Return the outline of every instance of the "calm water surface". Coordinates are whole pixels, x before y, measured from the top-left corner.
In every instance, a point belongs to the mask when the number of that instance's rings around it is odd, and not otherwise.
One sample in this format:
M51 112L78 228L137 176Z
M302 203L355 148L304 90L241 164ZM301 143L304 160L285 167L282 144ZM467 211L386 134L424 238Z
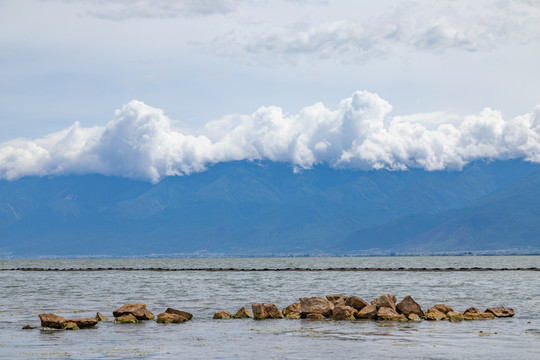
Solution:
M516 271L496 272L206 272L101 271L97 272L36 272L0 271L0 358L70 358L93 359L152 358L219 359L250 358L286 359L327 358L390 359L395 358L464 359L539 359L540 350L540 272ZM441 302L452 306L458 312L474 305L483 311L486 307L503 305L513 307L517 314L514 318L460 323L440 322L400 323L368 321L250 320L211 320L213 313L219 310L234 312L243 306L250 308L252 302L273 302L282 308L305 296L322 296L336 293L359 296L368 301L384 293L393 293L400 300L407 295L413 296L423 309ZM400 257L378 258L253 258L231 259L118 259L96 260L0 260L0 268L37 267L49 268L124 267L204 268L371 267L488 267L496 268L540 267L540 257L509 257ZM152 321L126 325L109 322L101 323L94 329L75 331L49 330L20 330L25 325L39 326L38 313L51 312L67 317L91 317L98 311L112 318L112 311L127 302L143 302L156 315L170 307L194 313L194 321L182 324L162 325Z

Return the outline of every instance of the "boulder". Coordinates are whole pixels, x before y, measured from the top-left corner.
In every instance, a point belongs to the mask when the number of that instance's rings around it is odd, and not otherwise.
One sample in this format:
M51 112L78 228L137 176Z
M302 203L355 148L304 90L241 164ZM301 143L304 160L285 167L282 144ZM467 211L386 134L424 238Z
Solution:
M446 314L442 312L435 309L431 309L431 308L427 310L425 314L425 319L428 320L432 320L437 321L444 320L447 318Z
M421 321L421 320L420 316L415 313L412 313L407 316L408 321L409 320L414 321Z
M354 308L357 310L362 310L365 306L369 305L368 303L361 298L357 296L349 296L346 301L346 305Z
M67 321L63 324L62 328L66 330L79 330L79 329L78 325L74 322L71 321Z
M398 312L406 316L407 317L411 314L415 314L423 318L424 314L419 304L410 296L406 296L401 302L397 304L396 309Z
M377 298L372 301L371 304L376 306L377 308L378 309L382 307L392 308L390 309L396 310L396 298L394 295L388 294L384 294Z
M343 305L336 305L333 310L332 315L335 321L336 320L355 320L355 315L357 311L355 308L349 306Z
M136 323L140 321L132 314L126 314L116 317L115 316L115 321L119 322L120 323Z
M344 295L338 294L336 295L326 295L326 299L331 302L334 306L339 305L346 305L346 301L348 297Z
M230 312L226 311L218 311L213 315L213 319L230 319L232 316Z
M157 315L157 323L182 323L188 321L189 319L183 316L173 313L164 312Z
M279 309L274 303L269 303L271 304L266 304L265 307L266 313L268 314L268 318L273 319L279 319L283 318L283 314L282 313Z
M356 319L371 319L376 318L377 314L377 307L374 305L367 305L355 314Z
M301 307L299 302L295 302L282 310L282 314L287 318L289 319L294 318L292 319L297 319L301 317Z
M95 318L99 321L104 321L108 320L108 317L107 317L99 312L98 311Z
M327 318L323 315L319 313L309 313L306 315L306 319L313 320L323 320Z
M237 311L233 317L233 318L238 319L245 318L249 318L253 317L249 311L249 310L244 307L243 307Z
M377 312L377 319L382 320L402 321L406 321L408 317L404 316L406 315L400 314L395 310L391 308L387 307L380 307Z
M74 319L69 319L65 321L67 322L71 322L75 323L78 327L79 328L88 328L97 325L98 321L96 318L78 318Z
M307 316L307 314L320 314L326 317L331 316L334 306L332 303L325 299L320 297L311 297L307 298L300 298L300 304L301 312L302 316Z
M500 307L496 307L492 308L487 308L484 313L491 313L496 317L513 317L515 314L513 309L512 308Z
M481 320L492 319L496 316L492 313L484 312L485 313L479 312L477 308L472 307L464 311L463 316L464 320Z
M61 329L66 321L65 317L58 316L54 314L50 313L45 313L37 315L41 321L41 326L43 327L47 327L52 328Z
M255 320L264 320L268 318L268 314L266 311L265 305L262 303L253 303L252 305L252 309L253 315Z
M450 312L453 312L453 308L444 304L437 304L430 308L428 308L427 312L431 312L438 311L443 313L446 314Z
M113 314L116 318L120 317L124 315L131 314L138 320L150 320L154 318L154 314L147 310L145 304L139 304L133 303L131 304L126 304L114 311Z
M193 318L193 314L184 311L178 310L171 308L167 308L164 313L168 313L178 315L187 319L188 320L192 320Z
M450 322L459 322L464 320L462 313L458 312L448 312L446 315L446 316Z

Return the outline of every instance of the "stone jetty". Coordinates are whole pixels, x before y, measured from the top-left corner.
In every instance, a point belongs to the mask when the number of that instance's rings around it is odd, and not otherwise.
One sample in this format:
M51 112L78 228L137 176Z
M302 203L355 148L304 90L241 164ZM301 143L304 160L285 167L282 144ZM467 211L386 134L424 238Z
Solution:
M241 319L252 318L256 320L279 319L333 320L340 321L374 320L387 321L419 321L423 320L459 322L465 320L487 320L502 317L511 317L516 314L513 309L501 306L487 308L484 312L480 312L477 307L471 307L462 312L456 312L451 306L441 303L432 306L423 311L420 305L410 296L405 296L399 303L393 294L384 294L374 299L369 303L357 296L349 296L332 294L325 297L304 297L280 310L274 303L252 303L252 314L246 307L242 307L233 315L228 311L216 311L212 319ZM42 328L73 330L93 327L102 321L106 321L107 317L98 312L95 317L67 319L61 316L51 313L38 314ZM133 303L124 305L113 311L116 323L137 323L141 321L154 319L155 315L146 308L146 304ZM185 311L168 308L158 315L156 321L160 323L183 323L193 319L193 314ZM33 329L29 324L23 329Z

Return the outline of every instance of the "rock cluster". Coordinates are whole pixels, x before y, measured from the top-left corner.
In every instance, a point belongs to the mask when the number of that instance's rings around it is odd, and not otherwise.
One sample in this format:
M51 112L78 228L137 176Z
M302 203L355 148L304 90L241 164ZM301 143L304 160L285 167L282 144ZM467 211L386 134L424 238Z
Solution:
M453 308L444 304L437 304L429 308L424 312L420 306L411 296L407 296L398 303L396 297L390 294L384 294L368 303L358 296L330 295L324 297L303 297L296 302L280 310L274 303L252 303L253 316L245 306L240 309L233 315L227 311L219 311L214 314L213 319L232 319L252 318L256 320L277 319L298 319L321 320L325 319L344 320L351 320L372 319L390 321L418 321L422 319L438 321L445 320L454 322L466 320L479 320L492 319L498 317L511 317L515 314L512 308L498 307L487 308L483 313L474 307L469 308L463 312L454 312ZM69 319L50 313L39 314L42 327L58 329L74 330L92 327L99 322L109 320L106 316L98 312L94 318L81 318ZM146 309L146 304L126 304L115 310L113 314L117 323L136 323L142 320L150 320L155 317L153 313ZM183 323L192 319L193 314L172 308L168 308L158 315L156 321L160 323ZM32 329L29 324L23 329Z

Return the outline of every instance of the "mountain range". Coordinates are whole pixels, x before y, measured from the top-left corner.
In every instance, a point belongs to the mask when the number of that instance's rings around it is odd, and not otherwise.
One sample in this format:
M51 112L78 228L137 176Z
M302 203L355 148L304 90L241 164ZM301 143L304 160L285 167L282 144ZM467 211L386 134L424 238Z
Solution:
M353 254L424 253L509 250L534 251L540 249L540 164L514 160L490 162L481 161L470 164L460 171L428 171L416 169L401 171L373 170L342 170L319 166L309 170L295 171L289 164L272 162L232 162L215 164L206 171L186 176L170 176L155 184L126 178L91 175L24 177L14 181L0 180L0 256L126 256L188 254L257 255L286 254Z

